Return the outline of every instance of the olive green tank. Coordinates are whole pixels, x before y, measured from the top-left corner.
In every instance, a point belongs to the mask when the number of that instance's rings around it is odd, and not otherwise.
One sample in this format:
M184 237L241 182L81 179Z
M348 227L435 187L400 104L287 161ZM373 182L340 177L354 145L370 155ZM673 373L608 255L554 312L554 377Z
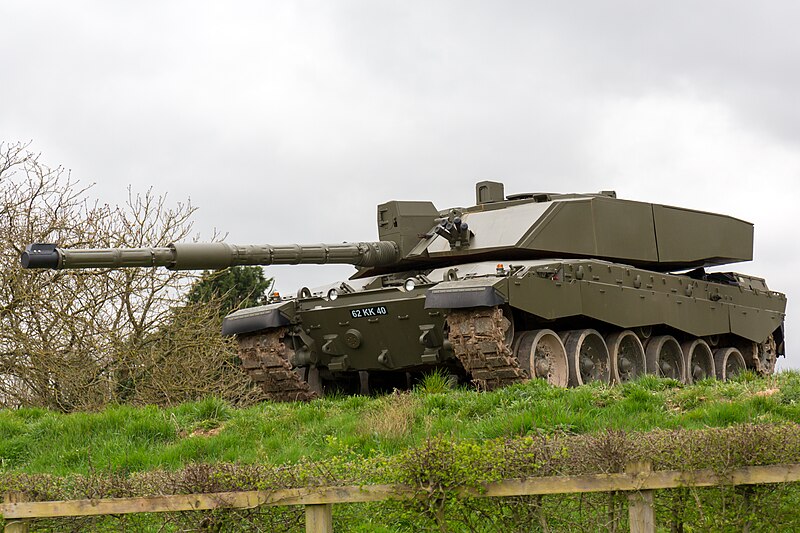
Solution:
M50 244L30 244L20 259L25 268L96 268L163 267L171 269L219 269L237 265L253 265L349 263L358 268L350 279L319 288L300 288L295 296L274 298L268 305L239 310L224 318L223 334L237 336L243 367L272 399L282 401L308 400L332 389L361 394L408 387L421 375L436 368L485 390L537 377L559 386L577 386L589 381L622 382L647 372L689 383L706 378L726 379L748 367L763 375L773 373L777 356L784 355L785 295L769 290L763 279L733 272L707 272L704 268L752 259L753 225L729 216L657 204L619 199L610 190L594 194L525 193L506 196L501 183L484 181L476 185L476 206L439 210L430 202L393 201L377 206L378 241L336 244L249 245L176 243L157 248L121 249L66 249Z

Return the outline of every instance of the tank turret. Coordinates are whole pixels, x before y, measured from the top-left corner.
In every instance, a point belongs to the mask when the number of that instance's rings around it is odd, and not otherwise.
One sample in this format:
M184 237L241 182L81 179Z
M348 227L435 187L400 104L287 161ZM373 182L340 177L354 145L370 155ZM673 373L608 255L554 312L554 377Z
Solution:
M357 277L483 260L498 261L551 258L596 258L659 271L670 271L752 260L753 225L729 216L657 204L618 199L612 191L589 194L526 193L503 197L502 183L482 182L477 185L476 206L438 211L431 202L393 201L378 206L378 225L379 241L335 244L290 245L233 245L225 243L176 243L160 248L116 249L68 249L49 244L33 244L21 255L24 268L115 268L161 266L174 270L217 269L239 265L308 264L343 263L361 267Z
M485 389L538 377L558 386L579 385L588 381L623 382L646 372L686 382L712 377L725 379L747 367L765 375L774 371L776 357L785 353L783 324L787 297L769 289L763 279L736 273L705 273L705 267L753 259L753 224L729 216L652 203L619 199L613 191L585 194L528 193L505 196L503 184L487 181L476 184L476 205L439 210L428 201L391 201L377 206L378 241L335 244L248 245L176 243L156 248L118 249L71 249L43 243L28 246L20 259L24 268L97 268L162 267L178 270L223 268L240 265L254 265L346 263L359 268L350 279L316 289L300 288L295 297L273 299L268 305L236 311L224 319L223 334L236 336L243 368L274 400L307 400L329 389L362 393L406 387L421 374L435 368Z
M380 239L397 241L402 251L404 263L437 265L480 260L538 259L551 257L570 258L596 258L659 271L672 271L752 260L753 226L748 222L724 215L658 204L618 199L613 191L590 194L527 193L504 196L502 183L481 181L476 188L476 206L450 209L439 212L428 202L390 202L377 207ZM381 267L362 272L367 276L384 271Z

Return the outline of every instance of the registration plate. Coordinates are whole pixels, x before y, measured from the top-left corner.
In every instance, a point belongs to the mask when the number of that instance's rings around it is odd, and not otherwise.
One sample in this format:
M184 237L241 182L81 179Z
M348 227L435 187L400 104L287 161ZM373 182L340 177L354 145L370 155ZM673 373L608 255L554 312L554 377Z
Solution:
M371 307L367 307L352 309L350 311L352 318L359 318L380 316L387 315L389 310L384 306L375 306Z

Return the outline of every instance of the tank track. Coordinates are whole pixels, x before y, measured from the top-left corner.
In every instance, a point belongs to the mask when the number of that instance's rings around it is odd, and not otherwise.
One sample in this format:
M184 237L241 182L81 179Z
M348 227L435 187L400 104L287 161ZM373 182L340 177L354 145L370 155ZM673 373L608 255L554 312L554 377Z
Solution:
M491 390L529 379L527 372L521 368L517 359L506 342L506 333L510 325L499 307L453 310L447 315L447 323L449 327L448 338L458 359L464 368L472 377L473 382L479 390Z
M238 336L239 351L242 367L252 380L260 386L270 400L280 402L308 401L318 397L317 393L311 390L307 382L292 367L290 360L293 351L284 344L283 339L287 331L286 327L259 332L254 334L242 335Z
M773 335L770 335L764 343L757 344L754 350L748 354L750 361L746 356L746 363L754 369L759 375L766 376L774 374L777 361L777 349L775 340Z

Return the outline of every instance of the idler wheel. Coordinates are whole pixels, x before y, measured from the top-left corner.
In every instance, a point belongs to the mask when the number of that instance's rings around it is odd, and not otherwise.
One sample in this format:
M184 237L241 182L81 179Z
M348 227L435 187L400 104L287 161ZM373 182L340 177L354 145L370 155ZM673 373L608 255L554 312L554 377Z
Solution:
M553 331L549 329L522 332L515 343L513 352L522 368L527 371L531 378L539 378L544 379L553 386L566 387L569 380L569 374L566 350L559 336Z
M560 334L565 346L569 369L569 385L578 386L591 381L601 381L605 383L610 383L611 373L609 352L603 337L594 329L564 331Z
M647 371L661 377L671 378L685 383L685 363L681 346L673 336L667 335L653 337L648 340L645 350Z
M726 381L732 378L736 375L745 370L746 366L744 358L741 352L737 348L730 347L726 348L721 348L714 351L714 358L717 378L721 380Z
M711 378L716 376L714 356L710 347L704 340L700 339L686 341L680 345L685 358L686 383L691 384L704 379Z
M612 380L617 383L625 382L645 374L646 370L646 361L644 348L637 334L630 330L625 330L612 333L606 336L606 342L610 356L611 372Z

